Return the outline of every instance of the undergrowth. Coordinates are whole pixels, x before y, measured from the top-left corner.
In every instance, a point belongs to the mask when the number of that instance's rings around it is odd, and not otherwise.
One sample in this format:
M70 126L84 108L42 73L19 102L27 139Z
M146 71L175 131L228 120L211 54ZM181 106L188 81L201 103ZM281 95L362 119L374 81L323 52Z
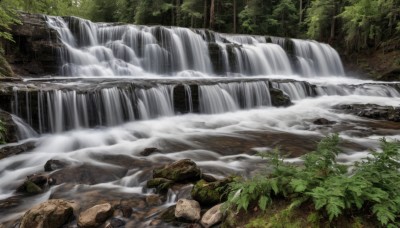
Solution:
M381 151L371 151L371 156L348 167L337 163L336 159L340 151L338 145L340 140L338 135L333 135L325 138L319 143L316 150L301 157L304 162L302 166L290 164L285 162L278 149L260 154L263 157L267 159L272 167L272 171L257 175L249 180L237 180L231 184L226 207L232 209L248 211L250 205L256 204L264 212L276 199L285 200L289 202L285 212L289 213L294 209L310 204L313 210L309 217L310 222L316 223L328 221L332 222L343 215L355 217L361 215L373 220L378 225L388 227L399 227L400 203L400 177L399 173L400 163L400 142L388 142L385 138L381 139Z

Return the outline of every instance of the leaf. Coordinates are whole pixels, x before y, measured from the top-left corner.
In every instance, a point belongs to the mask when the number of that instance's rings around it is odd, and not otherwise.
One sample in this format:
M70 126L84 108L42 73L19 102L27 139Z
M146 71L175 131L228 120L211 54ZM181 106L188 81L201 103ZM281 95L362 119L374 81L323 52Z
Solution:
M290 183L291 187L293 188L294 192L304 192L307 188L308 182L304 180L298 179L293 179Z
M258 204L261 210L264 211L265 211L267 204L270 200L269 197L265 196L261 196L258 202Z

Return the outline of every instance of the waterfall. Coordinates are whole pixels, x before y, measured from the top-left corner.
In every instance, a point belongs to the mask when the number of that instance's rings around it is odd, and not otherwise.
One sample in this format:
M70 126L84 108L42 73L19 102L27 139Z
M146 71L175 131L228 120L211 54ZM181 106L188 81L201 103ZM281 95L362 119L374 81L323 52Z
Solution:
M74 17L63 18L61 17L47 16L46 20L49 27L57 31L60 39L64 46L60 49L61 61L60 74L67 76L123 76L136 77L150 74L163 75L177 75L181 72L190 70L209 75L220 75L227 76L240 74L245 76L264 75L291 75L295 73L305 77L315 77L336 75L340 77L344 75L343 67L339 56L335 50L328 45L312 41L258 36L221 34L204 30L175 27L126 25L120 25L101 23L93 23L87 20Z

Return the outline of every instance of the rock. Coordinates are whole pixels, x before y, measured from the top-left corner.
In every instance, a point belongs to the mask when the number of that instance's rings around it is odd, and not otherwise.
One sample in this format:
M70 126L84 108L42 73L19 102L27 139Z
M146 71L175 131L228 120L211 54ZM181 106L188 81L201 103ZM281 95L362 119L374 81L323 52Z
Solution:
M162 201L160 195L152 194L147 196L146 197L146 202L148 206L158 206L162 204Z
M39 14L20 13L19 18L22 23L13 25L10 31L14 38L15 42L3 42L5 43L4 47L6 55L6 59L13 68L16 74L27 76L39 76L59 73L59 64L60 60L59 49L63 46L58 37L57 31L48 27L44 16Z
M103 167L86 164L82 164L84 165L67 167L56 171L49 176L54 180L55 180L55 184L69 183L84 184L92 185L95 184L108 182L117 180L126 175L127 169L118 167Z
M282 106L286 107L291 105L292 104L289 96L287 95L281 90L274 88L270 88L270 93L272 105L278 107Z
M385 106L381 106L373 104L349 104L347 105L338 105L333 107L333 108L362 117L379 120L385 120L389 121L400 122L400 107Z
M11 67L4 57L3 56L1 52L0 54L0 77L10 77L14 76L14 72L12 71Z
M389 71L383 74L378 80L383 81L400 81L400 67L394 69L392 69Z
M114 211L110 203L104 203L106 204L102 204L94 206L88 209L80 214L78 220L78 226L83 228L87 228L96 227L100 225L106 221L112 215Z
M206 182L205 180L201 180L196 183L193 187L192 192L191 190L191 195L193 199L198 201L201 205L214 205L222 202L226 200L226 191L230 182L232 182L232 178L226 178L224 179L219 181L211 182Z
M44 167L44 171L49 172L64 168L65 167L68 165L67 163L59 160L55 160L51 159L52 160L49 160L45 163Z
M34 194L38 194L42 192L47 187L48 181L48 177L44 175L36 174L34 175L28 176L26 181L20 186L18 187L16 191L21 193Z
M201 178L206 181L209 182L219 181L218 180L218 179L212 175L210 174L206 174L202 173L202 177Z
M318 125L329 125L337 123L335 121L331 121L327 119L323 118L319 118L315 120L314 119L313 124Z
M105 227L108 228L121 228L125 227L126 222L124 220L117 218L111 218L109 226Z
M223 215L221 211L221 206L224 204L218 204L207 211L203 216L201 220L201 224L206 228L210 227L222 221L222 219Z
M182 218L189 221L196 221L200 219L200 214L201 210L200 205L197 201L193 200L183 199L179 199L177 202L175 210L175 214L174 212L176 218Z
M1 122L0 126L1 126L5 129L0 131L0 144L7 143L17 142L18 140L18 128L16 124L14 122L10 113L4 111L0 109L0 122Z
M143 156L148 156L154 153L157 153L162 152L157 148L145 148L141 153L140 151L140 155Z
M61 227L68 222L73 218L73 208L72 204L67 201L59 199L52 199L38 205L26 212L22 218L20 228L54 228Z
M35 142L30 141L25 143L16 145L7 146L0 148L0 160L7 157L14 155L20 154L31 150L35 148Z
M156 178L148 180L146 186L149 188L156 188L157 192L166 192L168 189L174 182L170 180L163 178Z
M196 163L189 159L184 159L175 162L163 168L155 169L154 168L153 174L153 178L165 178L174 181L182 181L197 180L201 177L201 172L199 168L197 167Z

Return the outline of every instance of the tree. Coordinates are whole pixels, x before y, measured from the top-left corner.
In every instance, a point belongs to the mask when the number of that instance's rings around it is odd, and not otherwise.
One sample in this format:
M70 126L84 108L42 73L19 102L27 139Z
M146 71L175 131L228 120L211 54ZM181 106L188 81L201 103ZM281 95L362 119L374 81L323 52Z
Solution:
M311 2L310 8L308 8L306 22L308 26L307 35L311 38L325 41L329 41L330 43L334 42L335 38L335 34L337 30L336 23L337 18L343 7L346 1L347 0L315 0Z

